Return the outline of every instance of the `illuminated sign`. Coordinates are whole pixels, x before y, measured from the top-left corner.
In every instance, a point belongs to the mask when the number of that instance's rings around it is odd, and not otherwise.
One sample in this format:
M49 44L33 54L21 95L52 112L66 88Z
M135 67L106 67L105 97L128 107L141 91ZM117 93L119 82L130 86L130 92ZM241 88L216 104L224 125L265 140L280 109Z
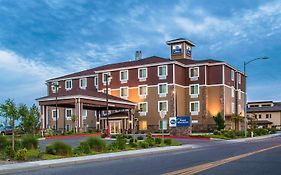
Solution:
M186 50L186 54L189 55L191 55L191 47L189 46L187 46Z
M191 123L192 119L191 116L181 116L179 117L170 117L169 120L169 126L172 127L190 127L192 125L192 121Z
M180 44L178 45L173 45L172 48L172 53L174 54L178 54L182 53L182 45Z

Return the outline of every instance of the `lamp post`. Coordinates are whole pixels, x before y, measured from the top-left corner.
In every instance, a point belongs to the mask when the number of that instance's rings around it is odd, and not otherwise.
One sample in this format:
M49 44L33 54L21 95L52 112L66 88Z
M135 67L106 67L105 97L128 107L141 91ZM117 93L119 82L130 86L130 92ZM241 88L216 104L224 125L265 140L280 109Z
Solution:
M57 100L58 96L57 92L58 94L58 89L60 88L58 82L55 83L54 81L52 84L52 86L56 87L55 88L55 95L56 93L55 100L55 106L56 110L55 108L56 114L56 126L55 130L58 131L58 105ZM65 125L65 121L64 119L64 123Z
M109 118L108 114L109 110L108 99L108 81L111 76L109 74L105 74L106 76L106 121L107 119L106 124L106 136L109 137L110 136L109 129Z
M245 60L244 63L244 68L245 84L245 88L244 103L244 136L247 137L247 130L246 121L247 105L247 91L246 78L247 80L246 71L246 67L249 63L259 60L265 60L270 58L268 57L260 57L256 58L246 62Z
M178 116L177 115L177 93L175 87L173 92L174 96L174 117Z

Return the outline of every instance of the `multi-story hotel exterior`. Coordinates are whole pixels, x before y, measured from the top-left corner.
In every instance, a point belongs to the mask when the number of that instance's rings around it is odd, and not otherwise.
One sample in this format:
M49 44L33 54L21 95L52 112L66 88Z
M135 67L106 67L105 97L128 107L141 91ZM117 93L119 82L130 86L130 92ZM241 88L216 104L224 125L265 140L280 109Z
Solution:
M109 117L110 133L117 133L132 129L134 122L140 131L159 131L160 123L159 111L166 111L163 127L169 129L168 122L169 117L176 116L192 116L193 130L205 130L214 127L213 116L220 112L225 117L226 123L228 128L232 127L230 120L232 113L238 113L244 115L244 86L245 78L244 74L230 65L224 62L211 59L203 60L196 60L192 59L192 49L195 45L187 39L180 38L166 42L170 49L170 58L162 58L155 56L144 58L139 58L133 61L130 61L106 65L60 77L48 80L46 82L48 90L48 96L38 99L41 108L42 124L43 129L50 127L55 128L56 111L55 108L56 103L58 107L58 128L63 129L65 124L66 130L76 127L79 129L90 127L99 130L105 128L106 120L104 111L106 110L106 76L111 76L108 80L109 106L111 113ZM73 123L70 117L74 114L78 115L78 120ZM139 121L134 121L132 117L137 117ZM54 84L59 86L57 93Z
M281 127L281 102L265 101L258 101L254 102L248 102L247 107L247 117L249 118L254 117L255 119L254 123L259 127L266 127L264 128L270 127L274 127L278 129L280 129Z

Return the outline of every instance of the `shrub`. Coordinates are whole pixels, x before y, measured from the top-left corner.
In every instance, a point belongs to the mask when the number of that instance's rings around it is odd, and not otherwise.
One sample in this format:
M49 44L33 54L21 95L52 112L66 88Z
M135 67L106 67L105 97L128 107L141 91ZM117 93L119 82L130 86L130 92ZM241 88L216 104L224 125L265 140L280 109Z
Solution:
M105 141L97 137L91 137L87 139L87 142L90 147L93 151L100 152L104 151L106 149L106 145Z
M149 144L145 141L141 142L139 142L139 146L143 148L148 148L149 146Z
M9 144L8 140L6 136L0 136L0 151L4 150L8 145Z
M165 140L164 138L164 143L167 145L171 145L172 143L172 139L168 138L166 138Z
M141 136L138 136L137 139L138 140L142 140L145 139Z
M39 158L40 156L40 150L38 149L30 149L32 150L27 150L27 159L30 160L35 160Z
M90 146L87 141L81 141L79 147L79 148L82 154L83 153L88 154L92 151L91 150Z
M155 138L155 144L159 145L160 144L162 143L162 139L160 138Z
M88 128L88 133L93 133L94 129L93 131L93 128Z
M116 135L110 135L111 138L116 138Z
M268 129L270 134L275 134L276 132L276 128L272 128Z
M126 149L126 142L127 138L126 140L122 135L118 135L117 138L117 140L111 143L109 149L112 150L122 150Z
M23 138L22 141L22 146L27 149L37 149L39 144L37 138L33 136L27 136Z
M222 132L218 130L214 130L213 134L216 135L221 135L222 133Z
M15 156L15 151L11 148L13 147L9 145L8 146L7 145L5 149L5 153L9 158L13 159Z
M132 139L129 140L129 144L136 142L137 142L137 139L130 138Z
M127 135L127 139L133 139L133 136L129 135Z
M154 146L155 145L155 141L153 137L152 139L152 136L148 135L146 139L145 138L145 142L149 144L149 146Z
M133 148L136 148L138 146L137 142L133 142L131 144L130 142L130 146Z
M25 148L18 150L15 155L15 159L18 160L24 161L28 160L27 149Z
M254 129L254 136L260 136L265 135L270 133L269 130L261 128L256 128L258 129Z
M225 121L221 114L222 113L218 113L217 115L213 117L214 120L216 124L217 129L220 130L224 129L225 127Z
M101 136L101 138L106 138L106 134L104 133L102 133Z
M71 146L68 145L63 142L59 141L54 142L52 145L47 145L46 148L46 153L49 154L57 155L68 156L72 154L72 150Z
M55 150L53 145L52 144L48 144L47 146L46 144L46 151L44 151L48 154L52 154L55 155Z

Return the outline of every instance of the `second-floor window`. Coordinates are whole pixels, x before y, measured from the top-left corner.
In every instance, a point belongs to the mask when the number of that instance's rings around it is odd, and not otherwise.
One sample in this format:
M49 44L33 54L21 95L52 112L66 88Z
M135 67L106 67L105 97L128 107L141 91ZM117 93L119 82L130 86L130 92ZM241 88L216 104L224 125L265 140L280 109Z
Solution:
M125 98L129 97L128 96L128 87L121 87L120 90L120 97Z
M105 86L106 83L108 79L108 85L110 83L111 77L110 79L110 74L108 71L107 73L103 73L102 76L102 81Z
M232 101L231 106L231 113L234 114L235 112L235 105Z
M161 96L166 96L166 95L168 91L168 85L165 83L161 84L159 84L158 87L158 94Z
M120 71L120 81L123 82L127 82L128 80L128 70L122 70L124 71Z
M147 86L145 85L141 85L140 84L139 89L138 93L139 91L139 96L144 97L147 95Z
M235 97L235 88L233 86L231 89L231 96L234 97Z
M168 110L168 101L158 101L158 112L162 111L167 112Z
M192 67L194 68L189 68L189 78L192 80L197 80L199 76L199 67Z
M67 90L71 90L72 88L72 80L66 80L65 83L65 89Z
M52 82L51 86L53 94L54 93L56 93L58 91L59 87L58 88L59 84L58 82Z
M158 75L159 79L165 79L166 78L168 74L167 73L167 65L162 65L164 66L158 66Z
M86 89L87 85L87 78L82 78L80 79L79 80L79 85L81 89Z
M194 85L190 85L190 93L191 97L197 97L199 94L199 84L192 84Z
M234 77L235 75L234 70L231 70L231 80L234 81Z
M199 101L194 101L196 102L190 102L190 109L191 115L198 115L198 114L200 110L200 105Z
M238 83L241 84L241 74L239 72L237 79L238 77Z
M147 68L139 68L138 71L138 76L139 80L140 80L143 81L141 80L145 81L147 77Z
M148 106L147 102L140 102L139 105L139 114L142 116L146 115L146 114L148 110Z
M94 78L94 86L97 87L98 87L98 77L96 75Z

